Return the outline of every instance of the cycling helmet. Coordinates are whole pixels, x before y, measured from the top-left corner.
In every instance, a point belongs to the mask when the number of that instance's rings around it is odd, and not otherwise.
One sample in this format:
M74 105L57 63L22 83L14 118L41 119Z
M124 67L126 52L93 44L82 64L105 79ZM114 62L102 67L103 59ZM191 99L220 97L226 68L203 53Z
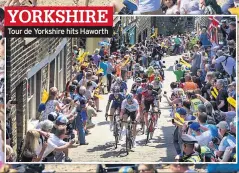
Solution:
M154 74L155 74L155 76L161 75L160 74L158 70L157 69Z
M142 80L139 76L138 79L137 77L135 81L138 83L141 83L142 81Z
M144 69L141 65L140 68L140 73L144 73Z
M138 64L137 62L135 65L135 68L139 68L140 66L139 62Z
M122 78L121 77L117 77L116 79L116 83L118 83L118 84L122 82Z
M154 80L158 82L159 80L160 82L160 78L159 77L155 77L155 79Z
M72 86L73 85L77 86L78 85L78 81L77 80L73 80L72 82Z
M133 94L129 93L126 97L127 101L132 101L133 99Z
M116 86L113 88L113 93L119 93L120 91L120 87Z
M152 83L148 84L147 88L149 89L147 90L152 90L153 89L153 85L151 84Z

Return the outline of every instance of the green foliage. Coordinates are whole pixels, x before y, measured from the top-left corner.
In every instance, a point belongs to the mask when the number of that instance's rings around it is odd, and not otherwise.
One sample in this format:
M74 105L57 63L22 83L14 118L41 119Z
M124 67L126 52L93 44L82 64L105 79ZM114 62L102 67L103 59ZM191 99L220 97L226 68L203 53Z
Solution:
M191 39L189 43L189 50L193 50L193 46L196 45L199 40L197 37L195 37Z

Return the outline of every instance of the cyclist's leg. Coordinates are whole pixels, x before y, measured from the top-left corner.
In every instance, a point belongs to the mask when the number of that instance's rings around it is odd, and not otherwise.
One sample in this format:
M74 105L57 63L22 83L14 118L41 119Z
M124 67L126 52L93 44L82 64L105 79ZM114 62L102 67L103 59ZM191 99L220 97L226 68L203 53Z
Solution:
M115 0L111 2L110 5L111 6L113 6L114 12L115 14L115 12L119 12L125 7L123 3L119 1Z
M126 110L123 116L123 120L124 122L123 121L121 125L123 125L121 127L123 135L124 135L124 134L126 131L127 127L127 123L125 123L127 121L128 117L129 114L127 110Z
M136 119L136 112L132 112L131 111L130 116L131 121L135 121ZM136 125L138 124L134 123L132 126L133 130L133 137L136 138Z
M115 110L115 106L114 108L112 104L112 107L110 109L110 117L109 115L110 119L110 122L113 122L113 116L115 112L116 108Z
M150 108L150 102L149 104L146 100L144 103L144 119L146 127L148 127L148 112Z
M112 104L112 107L110 109L110 117L109 115L110 119L110 130L114 129L113 128L113 120L114 116L113 118L115 111L115 109Z

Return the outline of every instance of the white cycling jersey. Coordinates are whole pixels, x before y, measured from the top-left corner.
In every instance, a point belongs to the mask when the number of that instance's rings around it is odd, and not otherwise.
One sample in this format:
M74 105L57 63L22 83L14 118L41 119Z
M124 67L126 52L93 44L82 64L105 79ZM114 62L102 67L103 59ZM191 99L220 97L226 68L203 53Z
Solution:
M125 99L122 103L121 109L125 110L126 108L129 112L133 112L138 110L139 109L139 105L137 100L135 99L133 99L133 103L132 104L128 104L127 100Z

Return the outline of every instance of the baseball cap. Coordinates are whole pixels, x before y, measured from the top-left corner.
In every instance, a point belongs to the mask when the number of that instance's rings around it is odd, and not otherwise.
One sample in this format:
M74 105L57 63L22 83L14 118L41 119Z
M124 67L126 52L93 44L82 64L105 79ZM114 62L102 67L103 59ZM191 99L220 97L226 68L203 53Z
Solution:
M221 129L228 130L230 129L228 123L226 121L222 121L216 125L218 126L217 127Z
M175 111L179 114L182 115L186 115L187 113L185 109L183 108L179 108Z
M45 110L45 104L43 103L41 103L38 108L38 112L40 112L40 113Z
M198 142L196 138L193 136L187 134L183 134L182 137L182 142L185 144L194 144Z
M64 124L67 124L68 123L68 119L66 118L67 117L62 114L61 114L57 117L56 122Z
M190 128L195 131L198 131L200 128L200 124L197 122L192 122L194 123L190 124L189 128Z
M57 116L57 113L55 112L51 112L48 116L48 120L53 121L55 121Z

